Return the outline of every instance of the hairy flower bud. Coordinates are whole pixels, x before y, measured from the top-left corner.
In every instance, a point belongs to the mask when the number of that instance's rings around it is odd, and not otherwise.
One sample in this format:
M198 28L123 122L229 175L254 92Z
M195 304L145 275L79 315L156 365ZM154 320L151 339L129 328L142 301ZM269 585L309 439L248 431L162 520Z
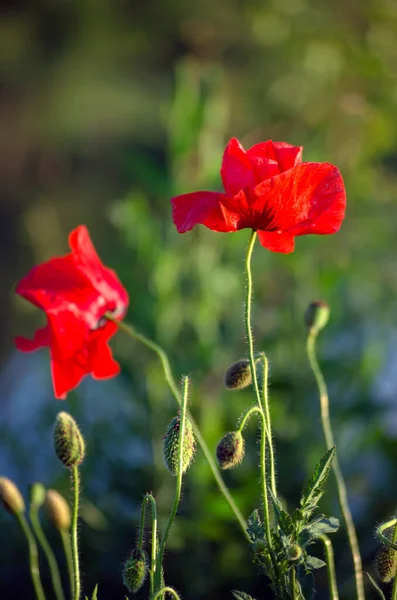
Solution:
M380 580L385 583L392 581L396 575L397 569L397 553L394 549L384 546L378 551L376 558L376 566L379 576Z
M124 585L126 586L130 593L137 593L143 585L148 571L148 561L146 553L144 550L136 548L131 553L129 557L124 563L122 576Z
M46 494L44 507L48 518L57 530L69 530L71 525L71 515L70 508L64 497L55 490L49 489Z
M85 453L85 445L84 440L76 422L71 415L63 411L57 414L54 429L54 443L56 454L64 466L69 469L72 469L77 466L83 461Z
M165 433L163 447L163 452L165 464L172 475L177 475L178 467L178 460L180 433L180 415L176 415L170 422ZM185 473L191 464L194 455L195 447L195 441L192 424L189 418L186 416L185 423L185 428L182 455L182 473Z
M287 549L287 555L289 560L292 561L296 561L300 559L301 557L303 552L301 546L297 544L291 544Z
M241 431L227 432L217 446L216 453L218 463L221 469L226 470L234 467L241 463L244 456L244 440Z
M228 389L233 390L241 390L247 387L252 384L252 375L251 371L250 362L248 359L241 359L230 366L227 371L225 375L225 385Z
M9 479L5 477L0 477L0 500L7 511L11 513L16 515L21 514L25 511L25 504L22 496L19 490L15 484Z
M43 484L39 482L35 482L30 486L29 491L30 503L33 508L39 509L43 504L45 500L46 494L46 489Z
M322 301L317 301L311 303L308 307L305 314L305 323L311 334L317 335L327 324L329 319L330 314L330 310L329 306L326 302Z

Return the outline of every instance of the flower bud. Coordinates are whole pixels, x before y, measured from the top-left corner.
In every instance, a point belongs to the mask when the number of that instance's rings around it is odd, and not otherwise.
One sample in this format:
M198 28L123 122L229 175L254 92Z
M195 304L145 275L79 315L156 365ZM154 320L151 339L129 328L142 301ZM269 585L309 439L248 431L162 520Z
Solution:
M311 334L317 335L327 324L329 319L330 314L330 310L329 306L326 302L322 301L317 301L311 303L308 307L305 314L305 323Z
M244 439L240 431L235 431L226 433L217 446L216 453L218 463L221 469L226 470L234 467L241 463L244 456Z
M30 503L33 508L39 509L43 504L45 500L46 494L46 489L44 485L39 482L36 482L31 485L29 489Z
M131 553L131 554L124 564L122 576L124 585L126 586L130 593L136 593L143 586L148 570L148 561L146 552L141 549L136 548Z
M379 576L380 580L385 583L390 582L396 576L397 568L397 552L393 549L384 545L378 552L376 558L376 566Z
M252 384L252 375L251 371L250 362L248 359L242 359L232 364L227 371L225 375L225 385L228 389L233 390L241 390L247 387Z
M56 529L69 531L71 524L71 515L70 508L64 497L55 490L49 489L47 492L44 505L48 519L53 524Z
M178 460L180 433L180 415L176 415L170 422L165 433L163 447L163 452L165 464L172 475L177 475L178 467ZM185 428L182 455L182 473L185 473L191 464L194 455L195 447L195 441L192 424L189 418L185 417Z
M0 500L5 508L8 512L16 515L21 514L25 511L25 504L22 496L19 490L15 484L9 479L5 477L0 477Z
M303 552L301 547L297 544L291 544L287 549L287 555L289 560L292 561L296 561L300 559L302 555Z
M85 445L84 440L76 422L71 415L62 411L57 416L54 428L54 441L55 451L58 457L64 466L69 469L72 469L77 466L83 461L85 453Z

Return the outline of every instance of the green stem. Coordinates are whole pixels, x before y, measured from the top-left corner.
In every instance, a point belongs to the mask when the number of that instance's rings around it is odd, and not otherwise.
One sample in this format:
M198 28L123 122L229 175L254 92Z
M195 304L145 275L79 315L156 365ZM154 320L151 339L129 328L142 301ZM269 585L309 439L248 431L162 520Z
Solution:
M136 331L136 329L126 323L118 321L108 314L104 315L110 320L118 325L119 328L132 338L141 343L157 354L161 362L166 381L171 392L179 405L181 404L180 394L175 380L173 376L168 357L164 350L157 344L142 334ZM242 514L231 495L220 474L219 470L194 418L188 413L192 424L196 439L208 463L220 490L228 503L238 522L247 540L250 540L246 530L246 523Z
M184 376L182 380L182 401L180 417L178 448L178 464L174 499L170 514L164 534L162 538L159 550L157 562L156 585L155 590L160 586L160 577L164 554L165 547L168 539L169 533L173 524L180 500L181 494L183 471L183 459L185 428L187 412L187 405L189 386L189 378Z
M331 541L326 535L323 534L319 536L319 540L323 543L325 554L327 567L328 581L329 586L330 600L339 600L339 596L337 587L335 566L333 549Z
M291 596L293 600L297 600L296 587L296 577L295 568L293 567L291 567L290 572L290 582L291 592Z
M275 460L273 442L271 424L269 404L268 389L268 373L269 369L268 364L268 360L265 353L261 352L260 355L263 360L263 388L262 392L263 396L263 401L264 409L266 417L267 433L267 437L269 450L270 467L271 473L270 472L271 488L273 493L275 497L277 497L277 493L275 469Z
M65 555L66 559L69 579L70 585L70 593L72 598L74 586L73 561L71 543L70 532L65 529L60 529L60 534Z
M259 407L255 406L253 406L243 415L238 426L238 431L242 432L253 414L257 413L263 417L263 415L262 411Z
M54 590L57 600L66 600L63 592L60 574L56 559L54 554L42 528L38 515L37 505L31 504L29 514L33 530L46 557L49 567Z
M45 596L41 581L38 560L38 551L36 542L25 517L23 513L16 513L16 516L28 542L29 556L30 571L33 584L37 600L45 600Z
M337 455L335 456L332 465L337 485L339 503L340 507L346 527L354 565L357 600L365 600L362 564L356 532L351 512L349 507L346 487ZM310 332L307 341L307 351L309 362L317 383L319 393L321 412L321 418L325 442L328 449L335 446L334 438L331 425L329 411L329 400L327 387L316 356L316 335Z
M391 528L393 525L397 526L397 518L394 518L384 523L383 523L376 529L375 534L382 543L386 546L392 548L397 551L397 545L395 541L394 542L392 541L387 537L383 535L384 530L387 529ZM394 532L395 534L395 530L394 528Z
M147 503L151 502L152 524L151 553L150 585L150 596L152 596L154 592L156 569L157 547L157 511L155 499L152 494L146 494L143 500L141 510L141 519L138 543L138 549L142 549L143 541L143 536L145 520L146 508Z
M391 599L392 600L397 600L397 576L394 577ZM396 522L393 533L392 542L394 544L396 544L397 540L397 522Z
M156 599L162 598L162 594L167 593L169 593L173 595L176 600L180 600L180 598L176 591L172 588L167 586L165 587L164 587L157 592L153 598L153 600L158 600Z
M78 467L74 466L72 470L73 494L72 519L71 527L72 549L74 584L73 596L74 600L79 600L80 596L80 573L79 564L78 541L78 523L79 501L79 478Z
M277 562L273 550L272 539L270 529L270 522L266 470L266 440L269 439L269 433L267 425L265 413L263 409L257 376L253 337L251 323L252 302L253 288L251 268L251 261L253 250L257 235L256 231L252 230L247 249L245 263L245 267L247 280L245 306L245 325L249 351L249 356L252 378L258 406L258 408L262 416L262 421L263 425L261 430L260 447L260 460L261 476L263 488L263 515L268 545L272 560L274 573L276 578L278 573Z

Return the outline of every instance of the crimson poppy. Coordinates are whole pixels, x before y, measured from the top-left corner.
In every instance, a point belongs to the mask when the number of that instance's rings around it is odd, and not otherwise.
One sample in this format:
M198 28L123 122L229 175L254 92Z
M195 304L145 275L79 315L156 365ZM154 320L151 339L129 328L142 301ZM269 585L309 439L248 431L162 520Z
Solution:
M219 232L231 232L246 228L256 229L261 245L275 252L290 253L294 248L294 237L307 234L329 234L338 232L345 214L346 196L343 180L338 169L329 163L302 162L302 147L295 147L287 143L268 141L256 144L246 151L237 139L233 138L229 142L224 152L221 169L221 176L225 193L202 191L177 196L171 199L174 223L181 234L200 224Z
M103 316L109 312L115 319L120 320L125 316L129 300L128 295L114 271L104 266L99 258L91 241L87 228L83 224L69 234L70 253L64 256L55 258L33 268L16 286L16 293L47 313L47 325L37 330L32 340L21 337L16 338L15 343L18 349L24 352L30 352L45 346L50 348L52 377L56 398L65 399L67 392L76 387L83 377L90 373L96 379L109 378L119 373L120 369L119 365L113 358L107 341L116 333L117 325Z

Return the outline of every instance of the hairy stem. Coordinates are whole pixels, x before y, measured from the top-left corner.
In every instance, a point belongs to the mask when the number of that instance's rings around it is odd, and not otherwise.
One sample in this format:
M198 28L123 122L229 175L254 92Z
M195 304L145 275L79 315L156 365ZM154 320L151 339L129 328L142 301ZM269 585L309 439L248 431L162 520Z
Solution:
M61 529L60 534L66 560L68 572L70 587L70 591L71 597L73 594L74 585L73 562L70 532L65 529Z
M387 529L388 529L394 525L397 526L397 518L394 518L382 524L375 530L375 535L377 536L381 543L388 547L392 548L397 551L397 545L396 541L391 540L382 533Z
M165 547L168 539L169 534L175 518L181 495L183 471L183 457L186 418L187 414L187 405L189 386L189 377L183 377L182 382L182 400L179 431L178 452L178 464L174 499L167 525L161 541L160 547L157 560L156 577L156 591L160 586L160 579Z
M73 596L74 600L80 600L80 589L81 585L80 580L79 557L78 544L78 523L79 501L79 478L78 467L74 466L72 470L73 494L72 519L71 530L72 550L74 585Z
M164 350L157 344L128 324L115 320L108 312L105 316L110 320L118 325L119 328L132 338L141 343L151 350L155 352L161 361L165 378L169 388L175 399L180 406L181 399L177 384L173 375L168 357ZM246 530L246 522L241 512L237 506L228 489L224 482L214 459L205 441L197 424L192 416L188 413L192 424L196 439L207 461L220 490L228 503L238 522L242 530L245 537L249 540Z
M55 594L57 600L65 600L58 565L54 554L42 528L38 514L38 509L33 503L30 507L29 515L33 530L46 557L49 567L53 586Z
M30 571L33 584L37 600L45 600L45 596L41 581L38 560L38 551L36 542L24 514L22 513L17 513L16 516L28 542L29 556Z
M330 600L339 600L338 588L337 587L335 566L333 549L331 541L325 534L319 535L319 539L323 544L324 548L327 567L328 580L329 588Z
M263 388L262 392L263 396L263 405L266 418L267 436L269 452L270 472L271 489L275 497L277 497L277 493L275 467L275 460L270 415L268 391L268 360L265 353L261 352L260 355L263 361Z
M162 588L157 592L153 598L153 600L157 600L162 598L163 594L167 593L172 594L175 599L176 597L176 600L181 600L180 597L174 589L170 587L167 586Z
M333 461L332 466L337 485L339 504L347 530L348 538L354 565L357 600L365 600L362 564L356 532L348 501L346 486L344 480L337 455L336 455ZM321 412L321 418L324 436L327 449L335 446L334 438L329 413L329 400L327 388L323 375L316 356L316 340L317 336L313 333L309 333L307 341L307 351L309 362L317 383L319 393Z
M154 592L156 570L157 548L157 511L155 499L152 494L146 494L143 500L141 510L141 518L138 545L137 544L138 549L142 549L144 528L146 511L146 507L149 502L151 504L152 524L151 551L150 585L150 596L152 596Z

